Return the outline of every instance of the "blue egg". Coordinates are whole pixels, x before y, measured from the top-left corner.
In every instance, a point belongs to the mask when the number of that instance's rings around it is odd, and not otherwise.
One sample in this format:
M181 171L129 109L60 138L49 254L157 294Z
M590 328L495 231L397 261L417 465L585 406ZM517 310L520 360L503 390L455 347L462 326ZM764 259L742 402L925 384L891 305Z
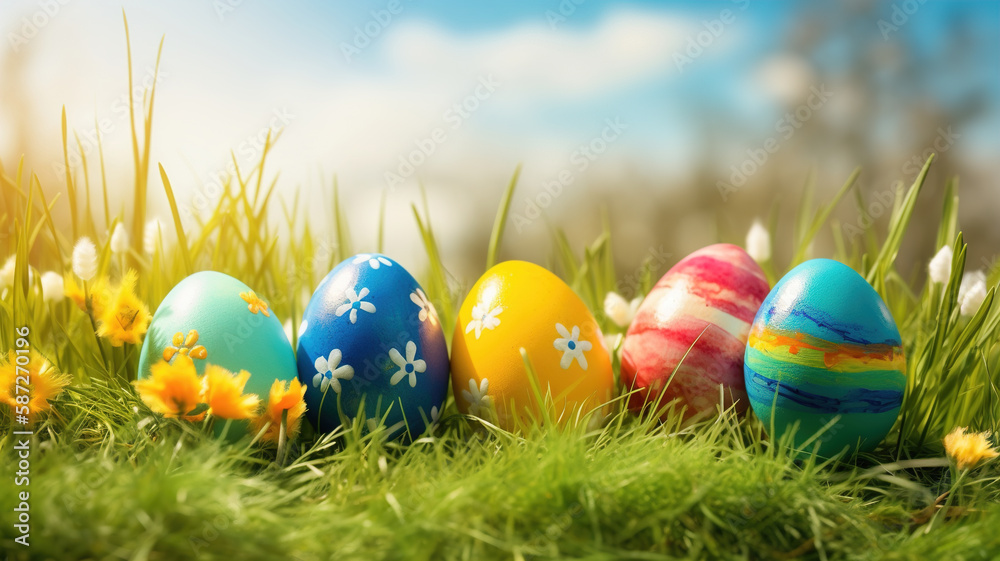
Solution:
M776 439L797 425L792 445L807 454L816 447L820 456L828 457L841 452L870 451L881 442L894 424L902 403L906 382L906 362L900 334L887 307L875 290L854 270L838 262L826 259L814 259L799 265L782 278L765 299L752 324L744 361L745 379L751 407L766 426L774 426Z
M319 284L304 313L298 341L297 364L300 382L306 387L307 416L319 432L330 432L341 425L341 413L351 419L362 411L370 428L383 419L391 438L408 430L411 437L419 436L440 413L447 393L449 378L449 361L445 337L434 307L414 277L395 261L381 254L359 254L340 263Z

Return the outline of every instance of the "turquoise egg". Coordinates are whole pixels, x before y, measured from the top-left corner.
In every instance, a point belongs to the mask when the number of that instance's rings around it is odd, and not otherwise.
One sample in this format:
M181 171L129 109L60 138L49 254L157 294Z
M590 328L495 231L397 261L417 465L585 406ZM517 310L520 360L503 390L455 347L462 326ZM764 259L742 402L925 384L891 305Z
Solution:
M765 299L752 324L744 362L745 381L752 409L766 427L774 426L773 438L780 438L794 426L798 427L792 440L795 448L805 455L818 446L818 456L830 457L846 450L847 454L870 451L882 441L895 422L904 397L906 364L900 335L888 308L873 288L854 270L834 260L816 259L799 265L782 278Z
M191 356L199 374L204 374L206 364L218 365L235 373L243 369L251 373L244 392L257 394L263 402L267 400L270 387L275 380L290 381L298 375L292 348L275 313L268 309L262 295L256 294L246 285L233 277L213 271L205 271L190 275L175 286L159 305L152 319L141 350L138 377L142 379L149 376L151 366L164 359L174 360L179 353ZM246 423L236 423L230 429L230 435L244 434Z

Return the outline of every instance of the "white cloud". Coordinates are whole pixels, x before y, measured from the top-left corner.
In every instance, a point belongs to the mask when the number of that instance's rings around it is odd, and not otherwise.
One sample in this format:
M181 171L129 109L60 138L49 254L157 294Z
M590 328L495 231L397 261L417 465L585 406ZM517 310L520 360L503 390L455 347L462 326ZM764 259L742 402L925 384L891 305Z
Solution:
M672 66L672 54L683 46L691 27L684 21L658 13L629 10L609 11L595 26L580 31L566 27L553 30L539 23L524 24L488 34L472 36L457 34L427 23L400 22L384 38L385 53L391 65L402 73L440 79L447 84L465 76L493 73L518 95L538 99L578 99L628 87L644 80L660 76Z

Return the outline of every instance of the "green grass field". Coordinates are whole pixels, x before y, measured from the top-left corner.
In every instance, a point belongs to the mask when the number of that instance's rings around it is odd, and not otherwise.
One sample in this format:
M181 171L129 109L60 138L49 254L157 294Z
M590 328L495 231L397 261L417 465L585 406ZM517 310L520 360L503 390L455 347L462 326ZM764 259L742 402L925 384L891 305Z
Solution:
M525 425L512 434L458 414L451 397L434 429L408 445L384 439L385 430L363 431L361 422L320 438L306 426L283 461L247 437L236 443L221 442L197 425L154 415L134 392L139 346L114 347L95 335L93 321L69 300L47 301L40 296L40 271L70 275L70 252L77 238L85 235L98 242L100 275L117 282L124 264L139 271L138 295L153 311L172 286L193 271L210 269L236 276L267 297L277 317L298 323L302 302L296 297L319 282L312 265L319 261L329 268L356 251L381 250L382 236L352 245L336 193L334 199L336 245L332 250L314 245L315 225L302 224L299 196L279 192L264 155L255 169L240 171L196 228L183 229L166 169L156 169L171 205L173 241L142 249L149 186L153 91L132 116L136 179L129 212L105 224L95 220L91 204L108 206L107 185L68 175L59 196L46 199L36 177L21 166L0 167L1 219L14 258L13 280L0 303L0 350L15 347L15 327L31 326L31 345L73 380L38 421L30 438L30 487L14 486L19 437L11 409L0 404L4 432L0 441L0 535L5 559L251 560L410 559L992 559L1000 557L1000 511L996 462L960 472L946 456L941 439L955 427L995 430L1000 408L994 373L1000 370L1000 311L991 289L978 313L962 315L958 299L967 249L959 228L957 181L947 185L935 249L949 244L955 252L947 284L901 275L894 263L908 228L929 227L909 223L931 160L911 187L899 186L888 230L872 227L852 238L830 216L837 205L868 206L852 175L832 201L817 208L807 184L792 241L792 263L763 263L772 281L808 256L808 246L820 235L834 238L837 259L857 269L882 294L902 332L908 360L908 388L898 423L875 453L829 460L801 458L784 443L767 439L767 430L752 414L739 419L730 411L690 426L673 417L662 423L628 414L620 396L603 427ZM617 282L611 254L613 229L608 225L599 239L584 247L554 230L552 266L591 307L606 335L624 332L604 315L600 303ZM427 204L413 208L431 265L419 278L440 313L449 340L463 295L438 250ZM497 260L516 175L501 202L484 264ZM15 510L25 489L30 491L30 548L16 544ZM120 254L111 251L110 235L119 220L131 227L131 248ZM655 281L648 265L637 263L643 292ZM51 214L68 206L73 220L64 227ZM986 285L996 288L1000 273L994 266Z

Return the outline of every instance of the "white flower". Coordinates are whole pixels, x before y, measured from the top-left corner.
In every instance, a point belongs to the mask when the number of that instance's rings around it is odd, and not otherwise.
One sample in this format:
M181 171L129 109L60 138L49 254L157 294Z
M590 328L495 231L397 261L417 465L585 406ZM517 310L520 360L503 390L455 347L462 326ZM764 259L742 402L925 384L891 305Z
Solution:
M427 416L427 425L425 430L432 431L436 426L440 418L441 411L437 406L433 406L431 410L429 415L426 415L422 407L420 408L421 414Z
M976 280L972 286L967 290L965 294L959 297L961 315L972 316L976 314L982 306L987 296L987 290L985 280Z
M965 273L963 276L958 295L958 302L962 302L969 291L972 288L978 283L982 283L985 285L987 279L985 273L981 270Z
M64 281L63 276L55 272L49 271L41 275L40 279L43 301L48 302L59 302L65 297L64 286Z
M356 323L359 309L369 313L376 313L376 307L369 302L362 301L369 293L369 289L364 286L358 294L353 288L346 289L345 296L349 302L342 305L336 310L336 316L339 317L350 311L350 320L352 324Z
M567 370L575 359L584 370L587 370L588 366L586 358L583 353L592 349L592 344L587 341L579 341L580 331L579 326L574 326L571 334L562 324L556 323L556 329L561 336L554 341L554 348L564 353L560 362L560 367Z
M746 248L747 252L753 259L759 263L763 263L769 261L771 256L771 244L770 235L767 229L757 220L755 220L746 237Z
M85 282L90 280L97 274L98 260L97 249L93 242L87 237L81 237L76 244L73 250L72 259L72 268L74 272L79 278Z
M474 330L476 339L479 339L483 329L493 330L500 324L500 320L496 317L503 312L502 306L497 306L487 312L488 307L488 303L477 303L472 310L472 319L467 326L465 333L468 333Z
M115 254L121 254L127 252L129 245L129 236L121 222L116 224L116 225L112 233L110 241L110 249Z
M953 251L949 246L944 246L939 251L932 259L929 264L929 275L932 282L946 285L949 281L952 267Z
M7 259L2 268L0 268L0 289L2 289L13 285L15 280L16 255L12 255Z
M149 255L153 255L159 247L162 237L162 225L159 219L153 219L146 223L144 230L143 243L144 252Z
M384 256L369 254L359 254L354 258L353 264L359 264L367 261L372 268L378 270L381 264L388 266L392 266L392 262Z
M405 360L398 350L394 348L389 351L389 357L400 369L393 375L390 380L391 385L395 385L408 376L410 387L416 387L416 373L423 373L426 369L426 362L423 360L416 360L417 345L412 341L408 341L405 348L406 354Z
M487 378L483 378L478 386L473 378L469 380L469 390L462 389L461 393L462 397L468 404L468 414L482 418L487 418L491 414L493 405L492 399L488 394L488 387L489 383Z
M609 292L604 301L604 310L606 315L616 324L621 327L627 327L632 321L642 301L639 297L635 298L630 302L626 301L622 296L615 292Z
M416 305L421 308L418 317L421 322L425 322L429 318L432 325L436 325L438 321L436 311L433 305L428 299L425 293L418 286L414 292L410 294L410 300Z
M338 349L333 349L330 353L328 358L322 356L316 359L314 365L318 373L313 378L313 386L319 388L322 392L326 392L329 386L338 394L340 395L342 388L339 380L351 380L354 376L354 369L348 365L340 365L342 358L342 352Z

